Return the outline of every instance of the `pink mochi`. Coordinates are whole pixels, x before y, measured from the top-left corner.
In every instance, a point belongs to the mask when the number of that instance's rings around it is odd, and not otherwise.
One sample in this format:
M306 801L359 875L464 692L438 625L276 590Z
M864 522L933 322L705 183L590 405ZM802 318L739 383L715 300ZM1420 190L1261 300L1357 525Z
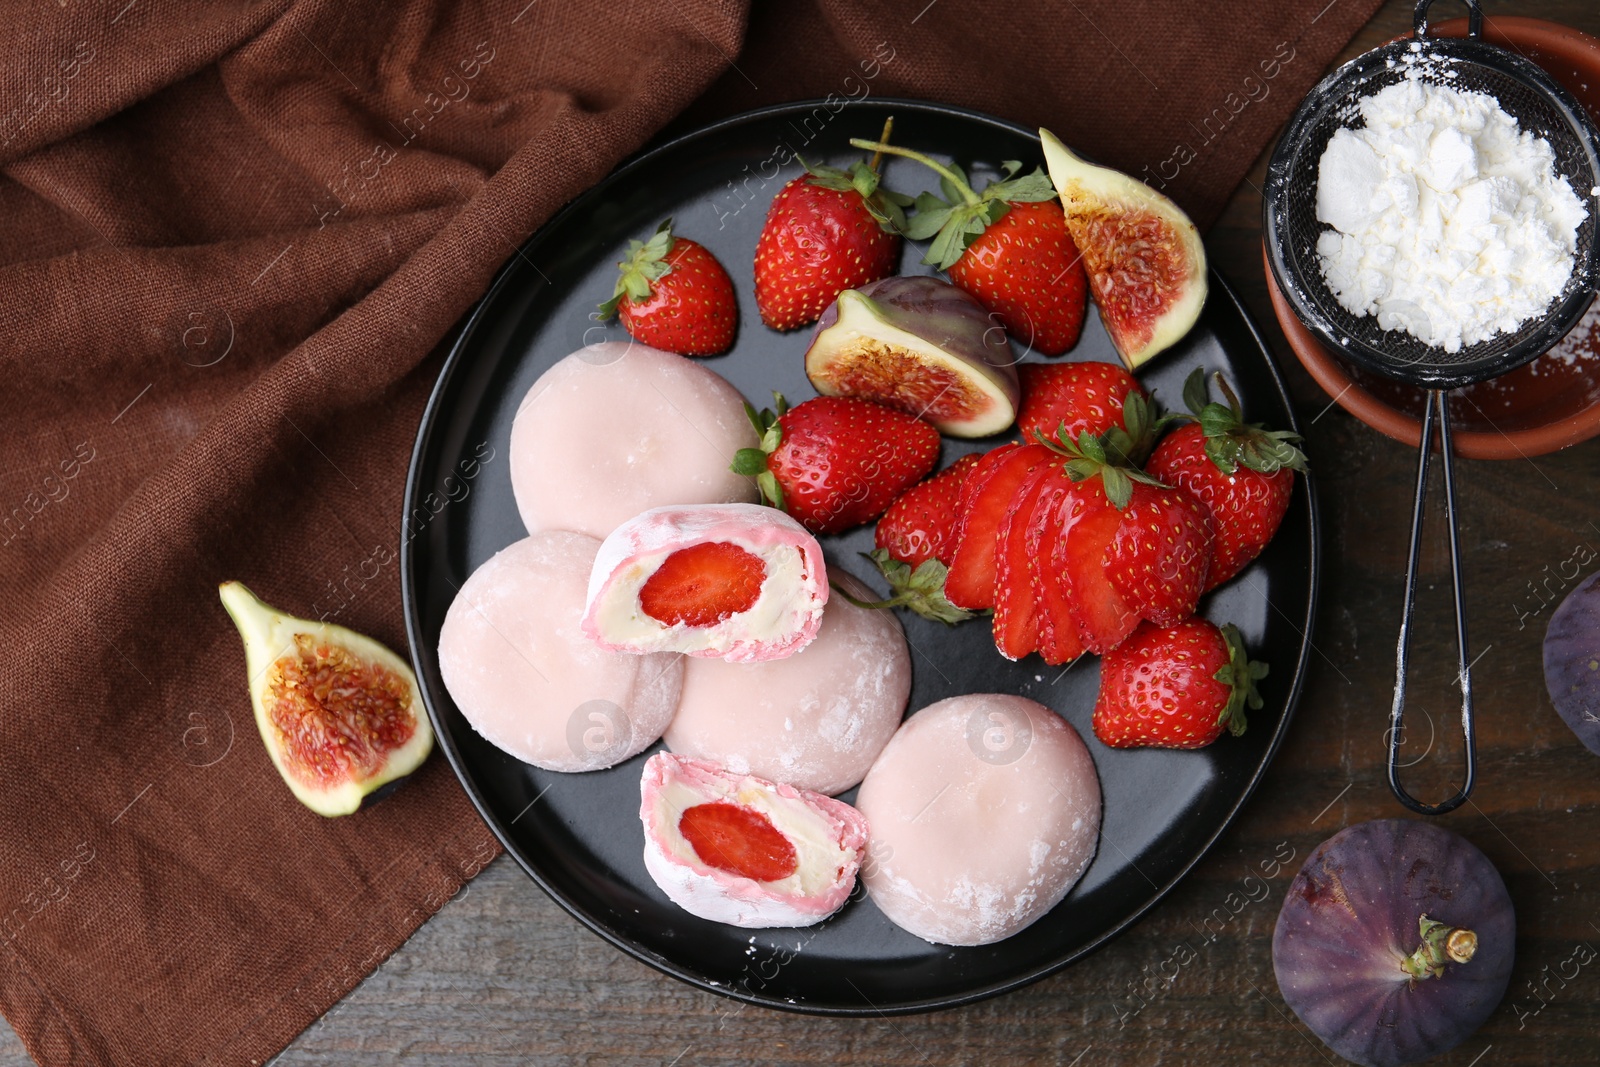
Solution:
M1014 695L974 694L941 700L912 715L890 741L862 783L855 802L872 827L874 862L864 877L872 901L898 926L932 943L966 946L989 944L1018 934L1059 903L1086 870L1098 847L1102 797L1092 758L1075 729L1047 707Z
M509 460L512 488L521 517L529 532L560 528L602 538L640 511L664 505L756 501L754 480L728 470L735 451L758 444L739 392L716 372L688 358L631 342L608 342L583 348L556 363L534 383L518 409L510 439Z
M687 660L678 710L662 738L674 753L711 760L739 773L751 773L824 794L837 795L857 785L897 729L904 714L911 687L912 665L902 627L893 612L859 607L840 595L828 600L816 639L795 655L754 664L701 658ZM862 601L877 598L844 571L832 571L831 578Z

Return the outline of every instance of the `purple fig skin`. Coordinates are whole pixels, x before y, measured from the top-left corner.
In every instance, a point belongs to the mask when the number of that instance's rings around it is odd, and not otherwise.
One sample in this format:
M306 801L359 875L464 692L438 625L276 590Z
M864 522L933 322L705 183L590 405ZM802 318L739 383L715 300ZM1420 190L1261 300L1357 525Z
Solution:
M1543 661L1546 686L1555 709L1585 747L1600 756L1600 588L1596 585L1600 572L1595 572L1571 591L1551 616L1543 644Z
M1009 428L1022 395L1016 361L1003 328L975 298L947 282L930 276L893 276L847 292L867 298L875 307L873 317L887 326L911 335L950 358L946 366L974 379L973 387L987 395L991 405L971 419L942 420L915 409L911 413L927 418L945 432L960 436L982 436ZM825 331L839 323L842 294L825 311L815 327L806 356L807 373L820 393L839 396L839 388L827 378L826 360L832 356ZM912 406L893 397L861 394L865 397L907 410Z
M1337 1054L1364 1067L1398 1067L1441 1054L1465 1040L1490 1016L1505 994L1514 960L1515 912L1501 876L1485 855L1467 840L1435 823L1412 820L1379 820L1352 825L1316 847L1289 887L1273 935L1273 964L1283 998L1305 1024ZM1448 963L1440 978L1413 979L1401 969L1401 962L1420 946L1419 919L1423 916L1477 933L1477 951L1467 963Z

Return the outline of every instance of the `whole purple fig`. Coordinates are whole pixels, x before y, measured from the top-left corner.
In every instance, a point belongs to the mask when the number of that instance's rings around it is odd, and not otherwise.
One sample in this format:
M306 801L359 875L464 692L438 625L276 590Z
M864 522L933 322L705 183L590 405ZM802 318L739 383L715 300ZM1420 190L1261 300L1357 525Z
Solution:
M1548 691L1557 712L1590 751L1600 754L1600 588L1597 584L1600 572L1596 572L1571 591L1551 616L1543 645L1544 673Z
M914 414L954 437L979 437L1001 432L1013 424L1021 393L1016 362L1002 326L971 295L940 279L923 276L896 276L843 292L821 317L806 356L806 374L822 395L862 397Z
M1397 1067L1443 1053L1473 1034L1499 1004L1507 987L1514 958L1515 913L1502 878L1484 854L1464 838L1431 822L1381 819L1348 827L1316 848L1289 887L1273 935L1273 965L1284 1000L1313 1032L1341 1057L1367 1067Z

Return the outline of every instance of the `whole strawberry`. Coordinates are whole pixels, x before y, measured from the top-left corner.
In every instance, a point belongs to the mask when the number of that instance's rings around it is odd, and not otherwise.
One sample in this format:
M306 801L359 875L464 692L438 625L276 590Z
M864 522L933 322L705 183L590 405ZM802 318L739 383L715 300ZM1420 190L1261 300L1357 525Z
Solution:
M630 336L641 343L688 356L710 356L726 351L733 343L737 321L737 303L732 281L724 268L703 246L689 239L673 235L669 218L647 242L631 241L626 259L619 262L620 273L611 299L600 306L602 321L616 313Z
M1246 731L1244 708L1260 709L1263 704L1254 684L1268 673L1267 665L1248 660L1239 631L1231 623L1220 629L1204 618L1192 618L1166 629L1145 622L1119 647L1107 652L1101 662L1100 690L1093 714L1093 731L1102 742L1114 748L1151 747L1190 749L1206 746L1215 741L1225 727L1237 737Z
M1277 531L1287 511L1293 490L1294 472L1306 470L1306 456L1293 444L1300 439L1297 434L1244 424L1237 397L1218 376L1228 404L1208 402L1204 369L1196 369L1185 384L1185 399L1197 418L1164 437L1147 464L1148 472L1168 484L1183 487L1204 503L1211 515L1214 535L1213 557L1207 590L1229 580L1257 557Z
M889 557L915 567L929 559L935 559L948 566L955 548L961 491L970 470L980 459L980 454L968 454L946 469L909 488L894 501L879 520L875 532L875 544L886 551Z
M730 469L755 478L765 501L783 509L814 533L835 533L875 519L910 486L925 476L937 462L941 436L931 425L908 414L865 400L848 397L816 397L789 409L781 395L774 394L776 411L746 408L760 439L760 448L740 449Z
M777 330L790 330L816 321L844 289L854 289L894 274L905 224L904 209L912 200L881 185L875 156L872 162L856 161L847 172L833 167L805 165L807 173L788 182L773 200L758 240L754 264L756 303L763 322Z
M923 262L947 271L951 282L971 294L999 318L1007 332L1030 349L1048 356L1060 355L1078 343L1087 304L1088 278L1050 179L1039 170L1017 178L1021 162L1005 161L1002 180L989 183L981 193L973 190L960 166L940 164L921 152L853 139L852 145L904 156L926 164L940 174L943 198L923 192L905 232L912 240L933 239Z
M1147 398L1145 390L1122 365L1098 361L1058 363L1023 363L1018 366L1022 390L1022 400L1016 424L1027 441L1037 441L1039 434L1052 439L1064 431L1067 440L1076 440L1083 431L1097 436L1122 423L1124 399L1131 393Z

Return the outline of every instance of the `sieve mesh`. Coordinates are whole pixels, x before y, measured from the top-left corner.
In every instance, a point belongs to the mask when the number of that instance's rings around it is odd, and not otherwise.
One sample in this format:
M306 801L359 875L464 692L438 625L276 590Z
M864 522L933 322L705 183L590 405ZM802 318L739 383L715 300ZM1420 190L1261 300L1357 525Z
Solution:
M1499 48L1464 38L1432 38L1398 41L1361 56L1326 79L1308 97L1281 140L1270 167L1265 195L1268 249L1278 283L1305 322L1326 344L1370 369L1404 383L1449 388L1491 378L1539 356L1560 340L1587 308L1594 291L1597 252L1597 204L1592 192L1600 182L1593 126L1577 104L1537 66ZM1448 352L1399 329L1383 330L1376 316L1354 314L1342 307L1325 281L1315 244L1327 226L1315 219L1319 161L1330 139L1339 128L1360 128L1359 102L1411 73L1426 81L1493 96L1522 129L1546 140L1553 150L1557 168L1589 211L1577 234L1574 269L1564 289L1543 316L1528 320L1520 328Z

